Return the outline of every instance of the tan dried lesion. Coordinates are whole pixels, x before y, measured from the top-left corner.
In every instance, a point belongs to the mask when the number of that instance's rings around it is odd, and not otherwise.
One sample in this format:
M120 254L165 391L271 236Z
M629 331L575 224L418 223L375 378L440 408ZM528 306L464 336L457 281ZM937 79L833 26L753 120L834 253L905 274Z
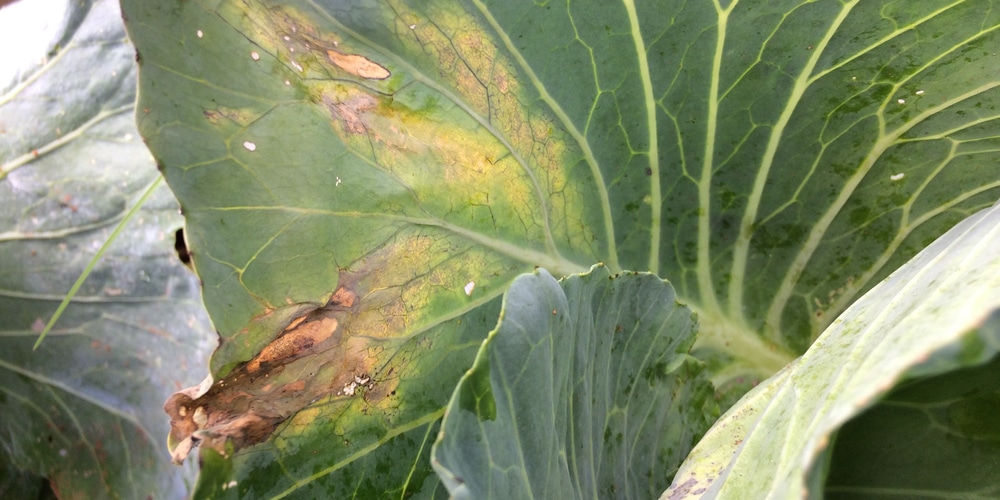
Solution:
M318 344L329 338L337 328L338 323L336 319L331 317L319 317L309 321L301 320L293 321L281 336L263 348L257 356L247 363L246 369L248 373L253 374L260 370L263 365L272 365L304 354Z
M359 54L350 54L341 52L336 50L329 49L326 51L328 57L331 62L341 69L355 76L367 79L378 80L383 80L389 77L391 73L388 69Z

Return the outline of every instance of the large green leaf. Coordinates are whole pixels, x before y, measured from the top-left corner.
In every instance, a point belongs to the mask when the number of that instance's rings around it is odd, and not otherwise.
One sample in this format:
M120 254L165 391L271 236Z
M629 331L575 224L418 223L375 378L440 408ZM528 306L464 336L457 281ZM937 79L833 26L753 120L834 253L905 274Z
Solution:
M269 440L270 458L238 462L253 471L276 466L267 461L287 456L293 463L325 463L323 481L360 485L371 478L359 460L380 445L304 451L275 443L347 422L378 427L379 434L420 443L454 379L472 360L472 349L441 352L440 328L499 296L516 275L540 265L561 276L603 260L611 269L649 270L669 279L701 315L701 352L720 351L712 366L719 379L772 374L805 348L854 299L962 218L994 202L1000 190L995 128L1000 79L996 71L1000 11L988 1L764 1L555 2L429 0L124 2L127 23L141 57L139 126L186 214L196 269L205 284L205 302L222 338L211 364L217 384L205 394L192 388L171 401L177 458L198 442L224 453ZM273 479L276 492L319 482L315 472L282 466L289 473ZM394 404L391 394L425 401L390 419L374 416ZM342 389L369 378L376 385L363 404ZM435 383L398 378L399 373L440 373ZM308 405L309 426L282 423ZM392 478L384 489L414 491ZM260 480L248 471L233 471L238 477Z
M39 498L39 492L50 487L61 498L181 498L193 487L195 467L173 468L162 436L170 429L161 407L165 397L205 376L205 364L215 339L199 297L198 281L174 254L175 233L181 224L176 202L162 183L134 125L135 67L133 50L125 39L117 4L112 1L85 2L25 1L0 9L0 45L5 48L0 70L0 348L0 498ZM159 184L95 268L48 337L33 351L36 339L71 286L129 210L154 186Z
M605 266L586 274L567 277L559 284L544 270L517 278L505 295L502 319L483 344L473 367L462 379L449 404L433 454L434 465L454 498L652 498L662 491L698 438L716 418L718 410L702 364L687 354L695 340L696 321L690 310L676 301L673 288L651 274L611 275Z
M807 477L818 456L828 447L836 430L847 420L872 404L902 379L935 375L987 362L1000 351L1000 206L996 205L960 223L852 305L798 360L749 393L726 413L698 444L662 498L789 498L807 492ZM919 415L921 403L927 413L915 427L910 413L897 411L887 424L916 446L933 449L922 452L935 460L902 463L875 485L909 492L906 497L935 496L944 493L955 498L989 491L998 478L995 465L1000 456L1000 447L996 447L996 415L988 412L996 403L997 380L973 385L961 372L935 382L909 383L878 411L892 411L895 399L910 399L909 408ZM940 458L948 456L960 461L947 469L984 472L969 474L970 482L941 481ZM840 470L834 484L856 495L878 491L851 490L855 485L872 486L870 479ZM936 422L928 403L956 402L948 411L951 422ZM847 457L854 464L874 465L864 455ZM952 428L945 438L934 439L943 425ZM997 362L987 366L987 376L997 376ZM919 456L898 448L900 459ZM987 456L987 467L974 461Z

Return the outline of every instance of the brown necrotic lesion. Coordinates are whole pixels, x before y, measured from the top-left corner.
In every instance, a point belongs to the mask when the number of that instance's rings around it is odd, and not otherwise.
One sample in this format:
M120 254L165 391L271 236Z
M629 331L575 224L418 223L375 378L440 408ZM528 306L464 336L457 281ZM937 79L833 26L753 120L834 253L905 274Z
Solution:
M329 338L337 328L338 322L334 317L319 316L313 319L302 320L293 322L278 338L263 348L257 356L247 363L246 369L248 373L253 374L260 370L262 366L274 365L305 354L316 345Z
M336 50L328 49L327 52L328 59L341 69L355 76L367 79L380 80L387 79L391 74L388 69L372 61L366 57L358 54L349 54L340 52Z

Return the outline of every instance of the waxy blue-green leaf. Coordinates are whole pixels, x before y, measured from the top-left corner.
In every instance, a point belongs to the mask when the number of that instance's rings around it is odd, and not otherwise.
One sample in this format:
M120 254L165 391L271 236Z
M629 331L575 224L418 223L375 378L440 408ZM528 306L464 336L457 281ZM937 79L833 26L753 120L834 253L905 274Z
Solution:
M695 315L677 300L673 287L651 274L626 273L612 276L603 265L586 274L567 277L559 283L544 269L516 279L506 294L499 324L487 337L472 368L463 377L449 403L433 453L434 465L453 498L649 498L660 493L699 437L716 418L718 409L702 363L688 355L697 331Z
M662 499L732 497L740 498L787 498L807 492L806 478L818 455L830 445L838 428L906 378L934 375L985 363L1000 353L1000 239L1000 203L963 221L866 294L840 316L803 356L746 395L718 421L692 452ZM992 446L994 460L997 456L994 435L980 436L976 429L989 428L996 419L966 405L962 414L951 414L962 421L948 440L964 441L967 446ZM991 478L979 476L976 484L910 483L914 496L951 485L956 495L970 494L988 485ZM956 398L976 393L976 387L950 387ZM923 446L936 446L923 432L911 437ZM919 476L925 473L918 468L908 473ZM996 394L994 384L986 393Z
M21 1L0 10L0 178L0 497L37 498L48 488L63 499L138 498L182 498L191 492L196 469L172 467L162 435L170 429L162 410L164 397L206 376L207 356L216 340L200 300L197 278L181 264L174 250L175 233L182 225L176 201L161 183L124 228L42 344L33 350L36 339L80 274L130 210L157 181L159 176L134 124L135 66L133 49L126 39L116 1L70 2Z

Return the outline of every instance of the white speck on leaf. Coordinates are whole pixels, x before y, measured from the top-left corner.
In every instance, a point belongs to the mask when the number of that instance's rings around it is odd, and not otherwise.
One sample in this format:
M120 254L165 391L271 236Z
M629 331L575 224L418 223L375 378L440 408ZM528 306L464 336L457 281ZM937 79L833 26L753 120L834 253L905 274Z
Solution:
M416 24L411 24L410 26L409 24L409 29L414 30L416 28Z
M291 62L294 68L300 72L304 71L303 70L303 67L295 61L293 59Z
M336 181L335 186L339 186L342 182L341 177L340 179L338 175L338 177L336 177Z
M244 148L252 152L256 150L256 144L252 142L246 140L243 144Z
M905 104L906 100L901 98L897 100L898 104Z
M917 95L923 95L925 91L923 90L919 90L914 93Z
M260 58L259 52L253 51L251 53L251 58L255 61L259 60Z
M201 29L197 30L196 34L198 38L203 38L203 33Z
M472 293L475 287L475 281L471 281L465 285L464 289L465 293L467 296L471 296Z
M286 41L290 41L290 37L286 35L282 38Z
M124 135L124 140L126 141L130 141L133 139L133 135L129 133L128 133Z
M905 176L905 174L901 172L901 173L894 174L890 176L890 180L893 181L897 181L902 180Z
M286 79L285 81L284 79L284 83L286 86L290 86L290 81Z

